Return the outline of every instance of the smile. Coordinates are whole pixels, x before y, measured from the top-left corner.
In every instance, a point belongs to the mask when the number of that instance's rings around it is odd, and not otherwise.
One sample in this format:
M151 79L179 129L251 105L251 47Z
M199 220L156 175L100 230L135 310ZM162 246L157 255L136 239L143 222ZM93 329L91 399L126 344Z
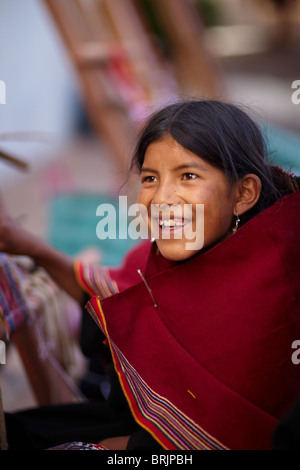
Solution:
M187 226L191 223L192 219L188 218L188 219L180 217L174 218L170 217L166 218L163 217L157 218L156 217L151 220L152 233L158 238L162 239L167 238L167 239L176 237L175 238L179 239L184 238L184 232Z
M184 226L184 222L182 221L175 221L174 219L170 219L168 220L160 220L159 222L159 226L165 228L183 227Z

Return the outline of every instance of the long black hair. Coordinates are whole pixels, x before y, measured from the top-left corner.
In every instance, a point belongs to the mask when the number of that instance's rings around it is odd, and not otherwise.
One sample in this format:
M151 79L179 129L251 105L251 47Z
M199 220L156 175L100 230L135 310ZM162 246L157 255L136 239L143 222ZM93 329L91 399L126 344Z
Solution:
M140 171L144 161L146 150L150 144L169 134L183 147L197 155L215 167L223 171L232 185L248 173L254 173L261 179L261 195L255 206L241 217L241 224L272 204L277 200L290 192L286 185L284 173L269 164L267 160L267 147L260 126L241 108L232 104L214 100L190 100L173 103L151 115L141 133L132 159L131 168L136 168Z

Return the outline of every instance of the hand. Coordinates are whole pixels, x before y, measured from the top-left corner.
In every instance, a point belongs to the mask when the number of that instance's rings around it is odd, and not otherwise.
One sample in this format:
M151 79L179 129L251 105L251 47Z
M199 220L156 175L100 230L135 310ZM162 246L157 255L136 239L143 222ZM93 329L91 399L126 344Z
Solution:
M28 231L20 225L17 221L12 218L6 209L3 200L0 194L0 252L5 252L9 254L20 255L24 255L29 257L39 266L43 267L57 284L70 295L80 302L83 300L83 292L76 279L73 268L73 261L70 257L55 249L46 242Z
M126 449L130 436L119 436L121 437L116 437L105 439L97 443L105 447L109 450L126 450Z

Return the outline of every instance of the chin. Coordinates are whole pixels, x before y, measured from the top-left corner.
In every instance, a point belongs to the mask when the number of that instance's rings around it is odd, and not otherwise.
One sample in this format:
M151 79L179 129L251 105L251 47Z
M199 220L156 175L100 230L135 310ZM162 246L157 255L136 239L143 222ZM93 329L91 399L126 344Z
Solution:
M171 261L183 261L190 258L196 254L200 250L189 250L184 247L181 246L179 247L174 244L173 243L173 247L169 242L167 247L167 244L164 240L163 242L156 240L156 243L159 251L162 256L167 259Z

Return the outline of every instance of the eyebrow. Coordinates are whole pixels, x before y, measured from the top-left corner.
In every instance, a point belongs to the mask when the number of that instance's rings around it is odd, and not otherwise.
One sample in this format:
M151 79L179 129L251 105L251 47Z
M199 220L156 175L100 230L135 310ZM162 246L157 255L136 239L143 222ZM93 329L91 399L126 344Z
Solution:
M183 169L196 168L204 171L208 171L207 168L206 168L200 163L190 162L192 163L188 163L177 166L179 167L174 168L174 171L182 170Z
M195 168L204 171L208 171L208 169L204 167L201 163L197 164L198 163L190 162L192 163L188 163L180 165L174 168L173 171L177 171L179 170ZM158 173L158 171L157 170L145 167L141 167L141 172Z
M140 171L142 172L157 173L158 173L158 171L150 168L142 167Z

